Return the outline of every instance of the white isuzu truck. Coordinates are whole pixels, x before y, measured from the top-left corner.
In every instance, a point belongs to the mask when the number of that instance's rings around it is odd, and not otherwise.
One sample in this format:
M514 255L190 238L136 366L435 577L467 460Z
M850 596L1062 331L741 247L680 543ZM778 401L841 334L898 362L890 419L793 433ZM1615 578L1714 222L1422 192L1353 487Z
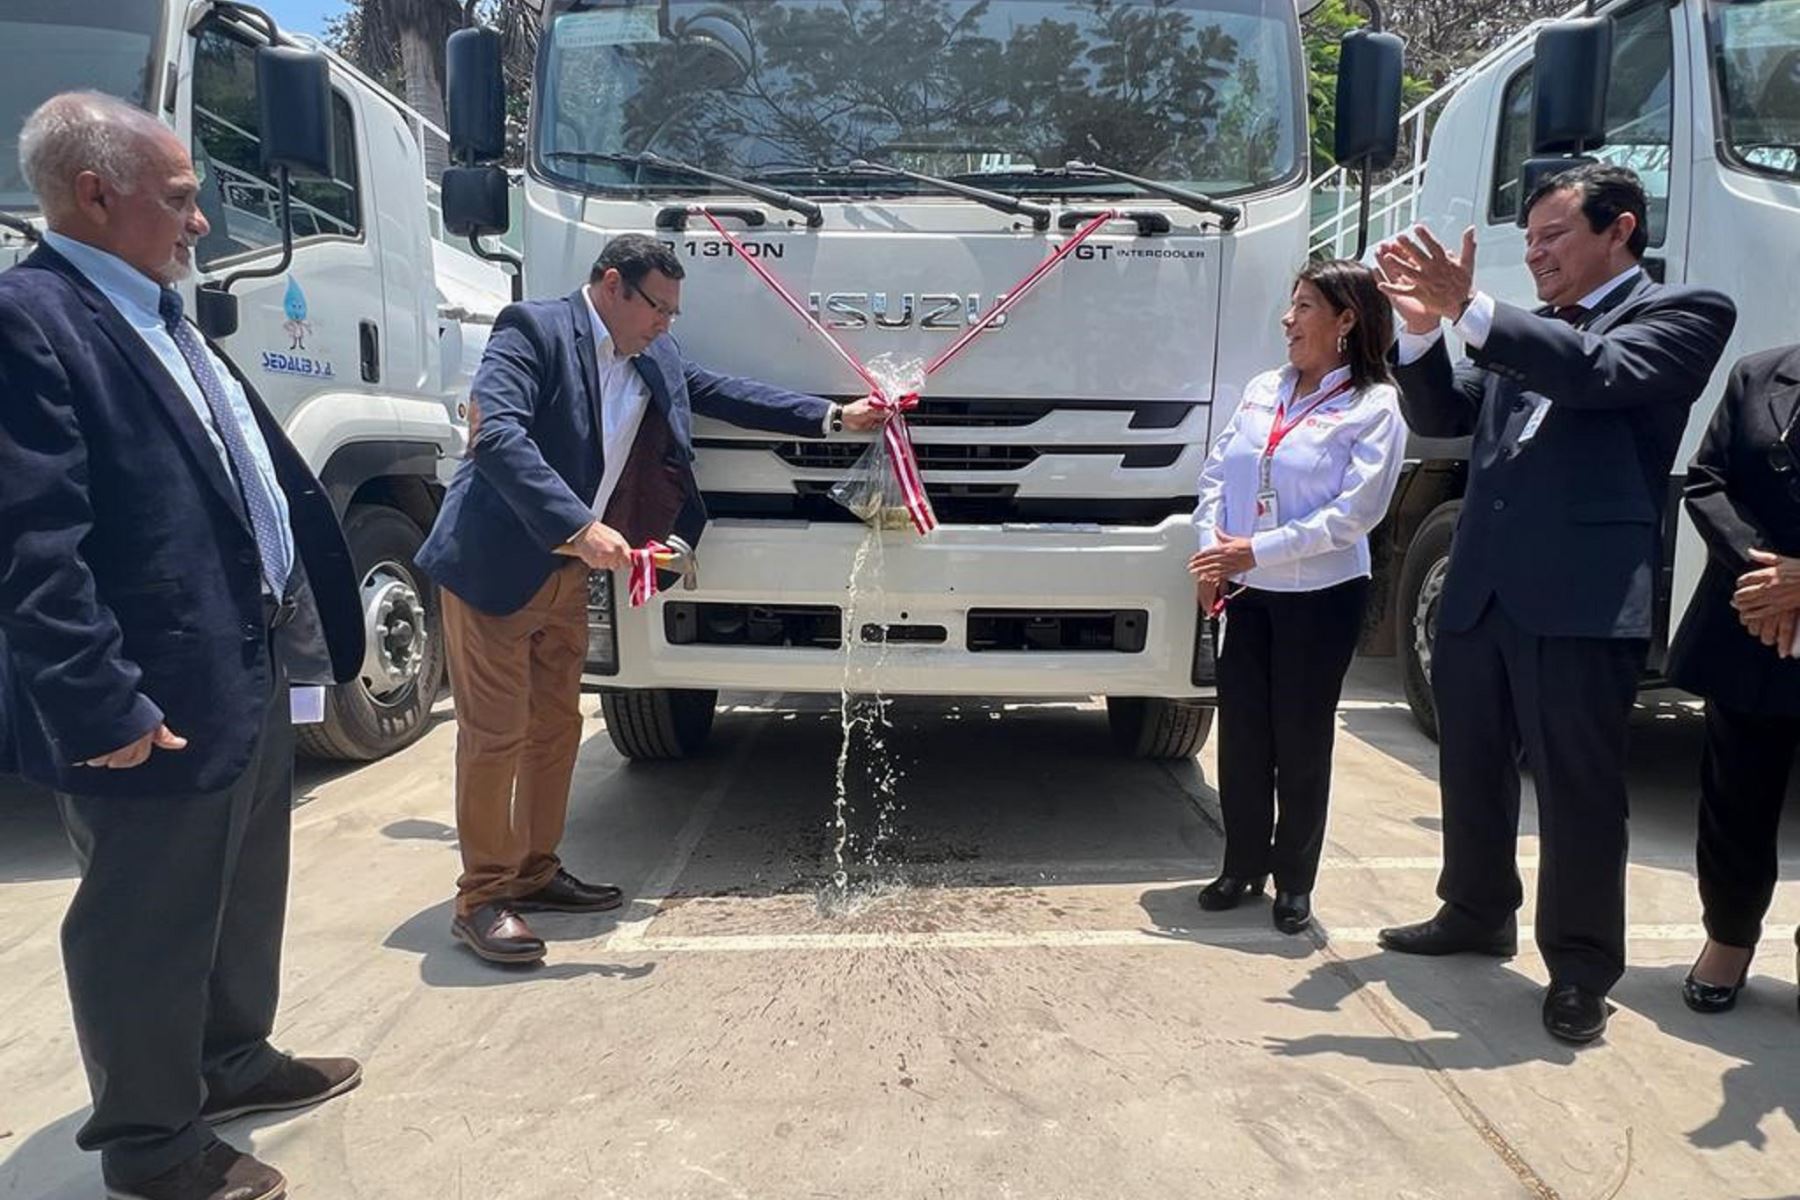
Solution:
M1478 277L1483 287L1516 304L1535 305L1519 221L1526 162L1539 153L1572 151L1565 136L1552 145L1534 145L1534 114L1544 105L1559 117L1586 111L1596 118L1580 138L1587 156L1635 169L1648 191L1650 245L1644 266L1660 280L1713 287L1734 298L1739 313L1735 332L1707 393L1694 405L1670 480L1665 543L1647 685L1657 684L1669 633L1686 607L1705 561L1706 550L1679 502L1683 475L1721 396L1730 366L1742 355L1800 341L1800 0L1617 0L1598 6L1595 23L1608 27L1597 41L1585 40L1597 69L1536 71L1541 28L1528 28L1415 113L1423 165L1376 193L1377 232L1389 232L1417 219L1452 237L1473 224L1478 238ZM1403 659L1407 698L1422 728L1436 731L1428 676L1430 646L1466 469L1467 443L1416 440L1376 556L1387 564L1393 644ZM1348 220L1328 222L1320 231L1335 234ZM1318 248L1327 252L1345 244L1329 237Z
M190 304L224 353L268 404L333 497L361 578L369 649L360 680L332 690L324 723L300 728L301 748L316 755L366 760L391 752L422 734L445 673L435 593L411 562L466 438L459 412L486 330L508 293L505 276L469 252L435 237L421 148L425 122L348 64L286 37L259 9L221 0L10 0L0 10L0 271L30 254L43 223L19 171L16 138L24 117L51 94L85 87L127 98L166 121L192 147L211 233L199 246Z
M1123 748L1151 757L1192 755L1212 721L1213 651L1187 572L1198 469L1250 377L1286 361L1277 321L1306 250L1309 175L1308 80L1293 0L542 0L521 218L524 292L542 298L573 291L608 238L632 230L665 239L687 270L677 336L687 356L709 367L847 401L868 389L750 269L742 254L768 268L858 358L933 359L1098 213L1116 214L929 383L907 421L938 528L885 532L883 585L846 629L847 583L865 528L828 495L869 441L851 434L798 442L697 421L698 475L711 519L700 553L699 587L628 609L596 575L588 684L601 690L610 736L632 758L682 757L705 740L719 688L838 692L845 638L885 646L877 684L887 694L1104 697ZM498 57L475 30L452 37L449 94L453 151L464 164L493 160L503 145ZM1399 42L1377 35L1345 60L1355 103L1340 103L1340 158L1361 157L1398 120ZM446 223L477 235L507 227L499 168L470 166L446 175ZM723 237L696 208L708 208L744 248Z

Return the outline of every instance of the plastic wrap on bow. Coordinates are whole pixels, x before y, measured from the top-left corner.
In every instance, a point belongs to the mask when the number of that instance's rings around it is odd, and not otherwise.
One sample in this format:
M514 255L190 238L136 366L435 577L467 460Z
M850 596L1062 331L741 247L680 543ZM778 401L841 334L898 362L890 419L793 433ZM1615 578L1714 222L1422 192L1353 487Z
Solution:
M937 521L925 491L904 414L918 405L918 393L924 382L924 367L921 359L898 360L884 353L864 365L878 387L873 406L889 414L878 436L874 438L843 479L833 486L829 495L865 522L880 529L913 529L924 535L936 527Z

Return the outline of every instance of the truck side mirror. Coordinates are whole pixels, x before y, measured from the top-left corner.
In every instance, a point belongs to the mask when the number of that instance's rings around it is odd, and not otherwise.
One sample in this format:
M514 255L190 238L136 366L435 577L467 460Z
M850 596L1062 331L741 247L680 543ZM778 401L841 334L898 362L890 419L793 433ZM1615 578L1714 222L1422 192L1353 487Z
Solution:
M1395 34L1356 29L1342 38L1335 102L1334 160L1340 166L1365 172L1389 167L1397 156L1404 56L1404 43Z
M446 45L447 122L452 155L458 162L469 165L500 161L506 150L505 92L500 35L494 30L479 27L460 30L450 35Z
M206 281L196 290L195 319L204 333L215 340L233 335L239 327L238 301L230 289L243 280L272 277L284 273L292 262L291 177L330 179L334 177L334 145L328 60L321 54L288 46L267 45L257 49L255 65L261 140L260 153L263 170L274 175L279 189L281 254L270 267L239 270L221 281ZM277 36L271 23L270 38Z
M258 49L255 62L261 134L261 159L264 170L273 173L283 169L295 177L329 179L333 177L334 160L328 60L322 54L284 46L265 46Z
M457 236L479 237L502 234L510 225L508 181L504 168L497 165L474 167L453 167L444 172L441 184L441 203L445 230Z
M1533 67L1533 152L1539 155L1578 154L1605 143L1605 109L1609 80L1613 27L1610 17L1603 16L1554 22L1537 33Z

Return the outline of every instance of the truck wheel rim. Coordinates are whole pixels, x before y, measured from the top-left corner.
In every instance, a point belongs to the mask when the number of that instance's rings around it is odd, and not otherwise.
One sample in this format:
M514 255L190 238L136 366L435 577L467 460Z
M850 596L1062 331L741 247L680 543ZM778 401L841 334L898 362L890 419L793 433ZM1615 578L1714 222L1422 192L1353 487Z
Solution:
M1447 555L1433 562L1427 572L1420 588L1412 616L1413 651L1424 680L1429 684L1431 677L1432 647L1437 627L1438 607L1447 573L1449 559Z
M365 626L366 647L361 679L373 703L390 707L401 701L422 670L428 638L424 606L410 573L398 563L386 560L372 567L365 576L361 588Z

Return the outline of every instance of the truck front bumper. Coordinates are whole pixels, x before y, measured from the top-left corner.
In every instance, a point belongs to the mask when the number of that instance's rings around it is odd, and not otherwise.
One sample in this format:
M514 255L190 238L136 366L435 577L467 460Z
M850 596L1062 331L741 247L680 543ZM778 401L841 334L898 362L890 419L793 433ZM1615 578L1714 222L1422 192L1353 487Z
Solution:
M943 526L924 539L907 530L884 533L867 552L856 597L849 591L852 569L867 534L863 525L716 520L698 548L698 588L663 592L639 610L624 606L624 579L613 580L611 613L596 611L585 686L593 687L730 689L836 693L850 677L854 689L901 695L1035 696L1122 695L1205 699L1214 696L1212 640L1198 613L1186 564L1195 547L1192 526L1180 517L1150 528L1050 525ZM842 639L856 642L847 665Z

